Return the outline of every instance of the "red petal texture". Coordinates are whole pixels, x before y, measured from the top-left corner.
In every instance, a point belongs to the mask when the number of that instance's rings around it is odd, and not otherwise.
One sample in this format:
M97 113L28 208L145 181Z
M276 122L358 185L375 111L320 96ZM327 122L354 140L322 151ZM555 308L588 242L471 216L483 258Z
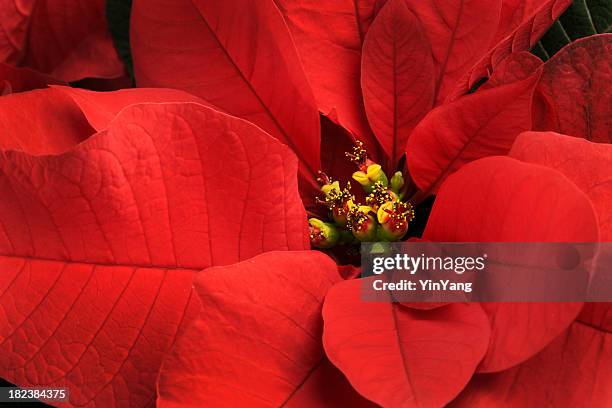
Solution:
M407 2L419 19L427 34L433 53L437 74L435 99L437 104L442 102L453 88L458 80L472 67L474 61L482 55L492 40L497 30L502 4L502 0L457 0L435 1L409 0Z
M22 68L14 67L8 64L0 63L0 84L3 82L8 83L8 87L3 94L22 92L37 89L46 88L47 85L54 84L60 85L63 83L47 75L35 71L28 68Z
M0 149L9 150L19 150L36 155L62 153L84 140L95 132L91 127L79 108L70 97L56 89L41 89L32 91L7 95L0 98Z
M523 364L510 370L495 374L477 375L451 407L481 408L488 407L536 407L540 406L561 407L608 407L612 402L612 334L609 326L574 322L566 332L541 352Z
M70 388L70 401L65 406L107 407L112 406L151 406L154 402L154 386L163 357L174 341L181 326L194 318L198 307L191 299L192 271L145 267L93 264L31 259L12 256L0 256L0 376L20 386L61 386Z
M612 143L612 137L610 131L612 127L612 93L610 89L612 78L612 33L587 37L576 41L564 48L546 62L537 94L541 101L542 110L535 115L534 130L550 130L602 143Z
M164 351L171 345L189 294L191 274L180 269L201 269L208 266L233 263L268 250L308 249L305 213L297 191L297 160L288 148L251 124L196 104L139 104L123 110L105 132L99 133L61 155L36 157L20 152L0 152L0 252L2 261L0 279L0 368L0 376L18 385L71 384L71 405L123 405L146 406L154 401L154 380Z
M489 77L491 72L495 71L495 67L511 54L518 52L531 50L540 38L573 1L571 0L546 0L542 3L538 3L539 7L502 41L486 53L458 82L454 89L449 94L447 100L452 101L466 94L481 80Z
M515 30L522 23L529 18L532 14L541 4L541 0L503 0L500 18L497 33L492 43L493 46L501 41Z
M440 190L430 216L423 238L432 241L451 242L596 242L598 238L597 220L592 205L584 193L557 171L505 157L490 157L468 164L448 179ZM487 354L480 366L479 371L496 371L508 368L525 360L543 348L570 325L580 310L580 304L568 303L483 303L483 307L491 319L492 330L491 343Z
M2 19L4 30L0 32L0 59L13 65L20 64L51 75L63 81L74 81L88 77L107 78L115 78L123 75L124 68L115 51L105 20L105 0L40 0L33 2L13 0L2 6L4 15Z
M378 140L389 158L389 168L395 169L400 158L404 153L407 140L413 128L433 106L435 86L434 67L426 36L417 19L407 6L405 0L389 0L379 13L366 36L363 49L362 72L361 80L367 117Z
M598 216L601 242L612 242L612 145L606 144L593 143L582 139L558 134L553 132L525 132L518 136L511 151L510 156L526 162L540 164L558 170L566 176L588 196L592 203Z
M298 408L335 408L340 407L363 408L374 408L379 406L364 398L354 390L344 375L325 357L310 375L302 386L286 404L285 407Z
M388 0L358 0L352 2L356 4L355 11L358 17L360 35L363 43L364 38L372 23L376 16Z
M345 403L360 399L341 376L326 362L321 345L322 322L321 311L324 296L332 285L340 279L334 262L320 252L304 251L300 252L270 252L231 266L210 268L201 273L194 283L202 303L200 318L186 331L164 363L158 385L159 407L255 407L284 406L303 407L334 406L327 402L321 404L323 395L336 385L342 386L333 391L343 394L336 396ZM322 384L322 380L334 380Z
M391 294L388 302L363 302L360 298L362 279L344 281L334 286L327 295L323 308L324 328L323 342L328 357L346 376L358 392L369 399L385 407L427 407L442 406L454 398L469 380L487 348L489 336L489 323L479 304L463 304L457 303L431 310L414 310L392 303Z
M34 7L35 2L4 0L0 9L0 61L13 65L18 64L23 57L28 37L29 23L29 17Z
M293 38L305 71L314 92L319 110L325 114L335 113L334 121L348 129L363 139L371 138L371 131L365 117L360 81L361 49L364 36L375 14L377 3L381 0L341 0L337 1L301 0L273 0L284 16Z
M199 269L212 265L236 262L267 250L308 248L304 210L298 195L295 181L296 161L290 150L251 124L196 104L144 104L128 108L110 125L107 133L100 133L61 156L34 158L18 152L4 152L2 166L6 183L3 194L8 213L1 214L8 237L0 243L0 251L11 251L16 255L89 262L112 262L134 264L177 266ZM39 225L49 232L30 235L28 225ZM96 229L87 233L87 245L83 244L80 232L85 225ZM16 206L20 203L27 206L22 211Z
M531 109L533 92L542 70L538 69L527 78L463 97L454 102L443 105L430 112L414 130L409 140L407 148L407 164L414 181L423 192L435 192L448 175L456 171L466 163L487 156L507 154L519 132L531 129Z
M478 90L483 90L518 81L526 78L542 66L542 61L536 56L527 51L523 51L518 53L513 53L500 63L495 69L491 76Z
M59 90L70 96L79 107L93 128L97 131L101 131L107 128L112 120L125 108L131 105L143 103L160 103L183 102L192 102L206 105L206 103L199 98L183 91L171 89L157 88L143 88L125 89L112 92L96 92L83 89L67 87L55 86L54 88Z
M87 139L97 131L105 130L113 118L123 109L130 105L141 103L194 102L205 104L202 100L183 91L167 89L147 89L143 88L122 90L114 92L94 92L81 89L59 86L52 86L52 88L23 93L0 99L0 128L3 132L3 136L0 140L0 148L25 151L36 155L60 153ZM13 72L26 69L13 68Z
M185 90L236 116L249 120L290 146L295 151L302 163L301 170L313 182L320 165L319 161L320 134L318 113L312 93L283 17L272 1L246 0L213 1L199 0L179 0L170 2L161 0L137 0L133 3L131 28L135 75L138 86L167 87Z

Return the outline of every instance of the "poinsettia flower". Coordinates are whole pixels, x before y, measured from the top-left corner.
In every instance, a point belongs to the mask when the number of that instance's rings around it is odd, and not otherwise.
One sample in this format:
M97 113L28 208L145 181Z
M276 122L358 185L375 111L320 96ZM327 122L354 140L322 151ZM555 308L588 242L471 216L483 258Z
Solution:
M176 2L171 8L163 2L135 3L133 37L136 74L142 84L171 86L189 90L232 114L250 119L292 147L300 159L302 185L313 186L316 163L339 150L342 132L319 134L313 112L318 109L364 141L373 160L393 172L405 151L412 181L421 196L439 193L424 238L445 241L597 241L599 234L592 207L584 193L558 173L500 158L476 161L483 157L508 153L518 133L532 127L532 98L541 70L539 59L525 53L569 3L548 1L516 20L503 22L514 28L501 27L496 19L502 7L509 15L512 3L475 3L464 11L459 5L445 5L449 10L435 9L430 2L389 1L382 7L365 34L360 13L345 14L357 19L353 38L362 73L338 79L355 60L355 52L340 53L338 65L323 71L321 63L339 44L315 48L313 39L325 38L322 21L340 16L329 11L343 6L324 5L323 19L312 18L318 7L279 1L276 9L271 2L235 2L235 9L247 8L253 12L237 15L224 5L201 2ZM455 305L423 313L434 325L449 322L440 316L456 316L458 338L472 334L475 320L480 323L480 344L452 356L461 362L448 383L440 380L449 371L438 364L430 374L403 353L403 331L413 328L409 311L395 305L360 320L326 323L326 354L362 395L386 406L442 405L458 394L475 370L486 372L505 370L535 355L570 325L579 312L582 304L544 305L508 305L472 306L466 323ZM267 397L270 404L284 404L296 385L277 383L278 393L256 393L244 387L254 379L235 368L222 366L234 358L225 350L206 350L208 342L216 342L214 330L204 328L228 322L203 308L204 323L194 326L189 343L179 341L160 378L160 394L165 405L189 403L181 396L185 390L201 386L200 403L213 405L225 398L253 404ZM324 304L328 313L351 314L361 306L354 281L337 284ZM387 365L349 351L352 346L364 353L362 342L385 351L395 344L392 361ZM365 325L389 324L375 329L397 334L395 340L358 336ZM568 225L569 213L558 206L558 197L566 197L578 219ZM440 355L445 333L441 329L439 342L417 353ZM415 384L408 373L413 369L436 380ZM212 351L214 363L189 364L199 355ZM252 347L246 347L237 359L260 361ZM247 341L257 343L266 326L255 326ZM276 354L270 354L267 368L281 374ZM465 95L482 78L489 82L472 95ZM448 33L446 15L459 15ZM313 201L305 188L301 194L308 208ZM234 310L231 305L217 300L219 310ZM354 83L347 85L354 78L360 79L364 97ZM322 140L321 155L310 143ZM326 235L325 225L316 224L317 233ZM314 93L308 94L306 79L313 84ZM462 42L454 42L456 33L465 34ZM226 389L220 394L209 394L208 389ZM325 160L321 166L325 171L334 166ZM366 362L373 363L366 371L371 377L362 374ZM287 45L293 38L298 53ZM514 187L492 183L501 179ZM398 326L396 314L406 315ZM542 188L554 193L541 197ZM283 309L283 298L273 307ZM381 389L381 381L392 385ZM500 202L484 201L491 196ZM419 330L432 331L426 324ZM488 44L501 36L500 43ZM248 47L254 40L259 47Z
M76 81L86 78L118 78L125 75L125 70L115 50L105 19L105 0L48 0L26 1L10 0L2 3L0 10L3 28L0 32L0 62L15 66L27 67L51 76L57 80L69 82Z

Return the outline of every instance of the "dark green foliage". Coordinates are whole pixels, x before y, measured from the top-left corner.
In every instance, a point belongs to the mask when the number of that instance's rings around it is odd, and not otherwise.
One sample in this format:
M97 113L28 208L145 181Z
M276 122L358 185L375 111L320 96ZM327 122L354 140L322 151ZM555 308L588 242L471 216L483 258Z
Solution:
M575 0L572 4L560 18L541 39L532 51L543 60L548 59L566 45L575 40L583 37L600 33L612 32L612 0Z

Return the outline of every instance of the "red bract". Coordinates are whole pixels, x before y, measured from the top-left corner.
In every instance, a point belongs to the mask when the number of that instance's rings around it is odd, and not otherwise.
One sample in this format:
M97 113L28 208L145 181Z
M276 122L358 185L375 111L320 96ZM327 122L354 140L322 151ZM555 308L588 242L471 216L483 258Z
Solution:
M134 1L132 41L139 46L134 46L135 73L140 86L168 86L186 90L232 114L247 119L287 144L298 154L304 179L314 183L319 163L320 132L318 116L313 96L281 14L272 1L237 0L231 3L203 1L179 0L171 3L155 0L153 1ZM236 9L250 11L236 13Z
M85 78L116 78L124 75L124 68L118 57L107 29L104 0L46 0L28 1L8 0L3 2L0 12L3 28L0 32L0 61L15 65L22 65L50 75L64 81L75 81Z
M602 143L611 143L610 129L612 121L608 107L612 105L612 95L606 87L598 85L612 81L612 69L609 56L612 52L611 33L580 39L566 47L563 52L556 54L546 65L538 91L538 99L539 109L535 112L537 120L534 127L538 130L552 130Z
M540 406L548 404L552 406L591 407L604 407L609 405L612 398L612 389L609 385L612 377L612 347L610 341L610 335L612 314L610 304L604 305L590 305L585 308L585 313L560 336L537 355L518 367L500 373L476 375L472 381L451 407L509 407Z
M464 75L448 98L449 102L467 93L481 81L489 77L492 71L511 54L532 49L538 40L570 4L572 0L547 0L543 2L529 1L505 0L504 8L512 9L520 15L523 7L522 17L511 22L509 26L514 26L516 22L521 21L509 34L500 41L495 43ZM508 24L508 20L504 22L502 13L502 22Z
M284 17L299 53L304 70L309 78L320 111L356 134L363 135L371 135L371 131L365 116L363 103L361 99L360 74L362 46L365 35L375 16L387 0L332 1L302 0L277 0L276 3Z
M447 177L468 162L490 155L505 154L509 151L516 136L520 131L531 128L531 104L534 87L539 78L540 70L536 70L525 78L468 95L458 100L441 106L425 117L412 133L407 148L407 164L414 181L421 191L434 194Z
M325 295L331 286L340 279L335 264L329 257L313 251L303 252L270 252L231 266L210 268L196 279L195 286L202 303L202 313L199 320L181 337L171 355L166 359L159 381L159 407L189 406L289 406L293 407L336 406L333 402L355 406L369 406L326 359L321 346L322 323L321 309ZM326 391L336 395L330 399L319 399ZM297 274L303 279L294 279Z
M408 137L414 127L434 105L436 80L431 74L434 70L432 55L423 30L414 15L403 0L390 0L372 25L363 47L362 74L361 80L367 117L385 152L389 159L389 165L394 168L403 154Z
M71 405L148 405L154 400L154 384L163 356L198 307L191 293L192 272L211 265L232 263L267 250L304 249L308 244L305 238L304 210L297 194L297 162L290 150L253 125L196 104L148 104L125 108L105 129L75 146L36 145L39 154L49 154L61 146L63 154L35 155L24 145L21 152L6 150L1 153L0 252L3 272L0 276L0 363L2 377L18 384L44 384L71 387ZM64 102L64 93L54 89L10 96L22 100L43 93L54 95L53 103ZM79 91L81 99L96 100L100 95ZM220 151L215 147L222 138L227 148ZM23 104L22 111L36 106ZM71 112L80 112L73 103ZM152 91L144 91L144 101ZM265 162L256 158L266 154Z
M326 298L323 314L325 323L324 340L325 350L331 361L345 373L353 385L361 394L383 406L407 407L420 406L441 406L456 396L469 380L479 362L486 352L489 340L489 324L486 316L479 304L454 304L430 310L415 310L389 302L366 303L360 299L361 280L344 281L332 289Z
M440 191L431 214L423 238L432 241L457 242L594 242L598 240L597 222L589 200L576 186L565 180L558 172L506 158L487 158L468 165L450 178ZM498 371L513 366L536 353L567 327L579 313L581 304L561 303L540 304L520 303L484 303L483 308L490 318L492 331L490 347L478 371Z
M612 190L609 186L612 182L612 175L609 171L612 167L612 145L588 142L588 141L551 132L542 133L538 132L526 132L518 136L509 155L523 161L539 164L552 168L562 173L568 178L589 197L599 218L601 241L606 242L612 241Z
M302 2L287 0L176 1L136 0L133 7L132 37L137 85L174 87L191 93L162 89L140 89L101 94L59 86L0 98L0 127L0 194L0 311L0 376L19 385L70 386L70 406L151 406L230 406L346 406L433 407L449 404L496 404L510 382L526 391L512 395L511 406L546 404L545 383L561 377L550 389L556 402L588 400L595 406L609 403L610 371L596 365L597 359L609 360L609 310L602 305L582 309L582 304L435 304L428 311L394 303L366 304L358 296L360 280L352 280L357 270L336 265L329 256L309 250L305 207L315 212L315 172L320 169L347 177L351 171L338 160L354 138L362 139L374 159L391 170L404 170L414 200L438 193L422 239L437 241L594 241L609 234L609 150L570 137L548 134L532 144L532 125L557 114L568 101L546 87L554 75L610 59L575 49L609 49L610 35L595 36L565 50L547 64L526 53L570 1L411 1ZM606 112L572 72L567 86L589 94L566 109ZM609 95L609 83L592 74L593 87ZM579 375L570 368L583 361L591 377ZM534 93L548 104L532 107ZM524 367L542 370L539 374L525 374Z

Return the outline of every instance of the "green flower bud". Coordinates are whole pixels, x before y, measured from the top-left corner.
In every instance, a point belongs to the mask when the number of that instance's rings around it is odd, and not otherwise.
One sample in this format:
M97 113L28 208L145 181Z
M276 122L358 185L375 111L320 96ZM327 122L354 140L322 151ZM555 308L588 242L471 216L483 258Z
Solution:
M340 235L337 229L333 224L324 222L315 218L309 219L310 241L312 246L318 248L331 248L338 242Z
M404 179L401 171L396 171L398 172L395 172L391 179L391 188L394 193L398 194L404 185Z
M329 184L325 184L321 187L321 191L326 195L324 196L329 196L331 192L335 192L340 193L341 189L338 181L335 181Z

